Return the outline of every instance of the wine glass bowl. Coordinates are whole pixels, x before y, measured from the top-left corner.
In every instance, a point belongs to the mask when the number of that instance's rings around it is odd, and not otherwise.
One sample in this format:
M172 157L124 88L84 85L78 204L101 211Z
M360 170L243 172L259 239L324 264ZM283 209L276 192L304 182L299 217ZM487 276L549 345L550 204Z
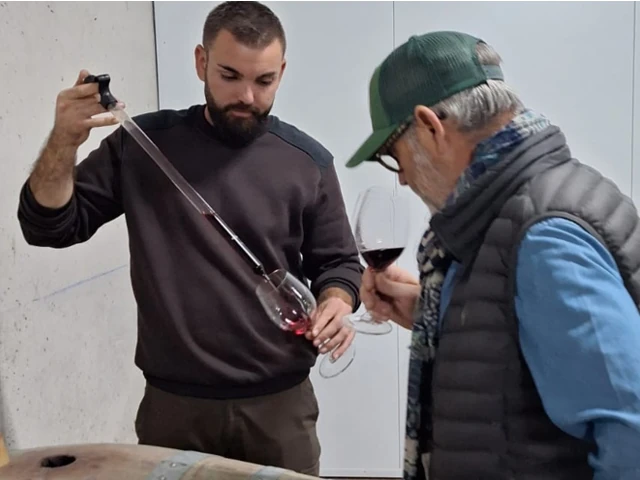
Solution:
M317 307L317 303L313 294L304 283L285 270L278 269L263 278L256 288L256 294L269 319L282 330L299 335L303 335L311 329L311 315ZM320 363L319 374L325 378L332 378L346 370L355 358L355 346L353 342L346 351L337 360L332 357L335 349L325 356ZM348 318L342 320L348 323Z
M382 271L392 264L402 254L403 248L383 248L367 250L363 250L361 254L366 263L372 268L377 271Z
M285 270L280 269L273 272L258 285L256 293L269 318L282 330L289 331L299 335L305 334L311 326L310 313L316 309L316 302L314 296L303 283Z
M397 195L393 189L380 186L373 186L361 193L358 198L355 209L355 238L358 250L366 263L371 269L377 272L382 272L399 258L407 244L409 232L409 208L407 198ZM368 312L361 315L353 318L353 323L355 330L361 333L376 335L388 334L392 331L391 323L386 319L377 319Z

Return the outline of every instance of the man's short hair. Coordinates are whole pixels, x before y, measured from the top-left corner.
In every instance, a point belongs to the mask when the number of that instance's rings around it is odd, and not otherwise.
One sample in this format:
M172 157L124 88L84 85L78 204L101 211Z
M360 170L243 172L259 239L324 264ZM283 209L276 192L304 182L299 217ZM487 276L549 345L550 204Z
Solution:
M286 49L286 40L284 30L279 19L272 10L259 2L251 1L228 1L219 5L210 12L206 18L203 30L203 46L208 50L221 30L228 30L240 43L253 48L260 48L265 47L277 39L282 44L283 54Z

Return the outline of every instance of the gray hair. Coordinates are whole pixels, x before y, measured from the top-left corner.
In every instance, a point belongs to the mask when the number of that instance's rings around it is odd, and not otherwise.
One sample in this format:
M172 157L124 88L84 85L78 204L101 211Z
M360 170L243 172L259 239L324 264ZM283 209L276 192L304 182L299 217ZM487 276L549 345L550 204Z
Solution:
M459 131L466 133L485 129L498 115L509 112L515 112L523 108L521 101L511 87L502 81L488 79L487 83L459 92L431 107L434 112L440 116L445 116L454 120L458 127ZM483 65L501 65L501 59L498 53L490 46L480 41L476 48L479 61Z

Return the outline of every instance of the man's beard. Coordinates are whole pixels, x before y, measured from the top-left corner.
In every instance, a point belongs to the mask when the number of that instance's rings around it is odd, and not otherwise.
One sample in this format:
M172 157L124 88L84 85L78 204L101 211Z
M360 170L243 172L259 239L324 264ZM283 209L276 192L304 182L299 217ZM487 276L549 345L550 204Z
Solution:
M246 146L262 134L272 107L269 107L266 111L261 112L254 107L240 103L231 104L221 107L217 105L210 92L207 82L205 82L205 91L206 107L211 119L214 132L219 139L226 144L232 147L241 147ZM233 117L228 114L232 110L246 112L250 112L252 116L246 117Z
M410 136L408 140L413 159L415 176L409 184L412 189L423 201L428 207L433 215L442 209L450 192L450 188L446 179L442 172L437 168L424 147L420 144L415 136Z

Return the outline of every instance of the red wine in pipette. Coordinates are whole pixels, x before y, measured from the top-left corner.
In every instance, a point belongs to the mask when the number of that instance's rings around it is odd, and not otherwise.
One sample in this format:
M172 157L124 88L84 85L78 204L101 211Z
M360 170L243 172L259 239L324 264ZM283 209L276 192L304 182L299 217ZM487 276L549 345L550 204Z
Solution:
M203 213L203 215L214 228L222 229L223 233L226 233L228 239L230 239L232 243L236 245L251 262L253 267L254 272L260 275L269 283L273 285L262 264L257 259L237 237L219 217L218 218L212 213Z
M363 251L360 253L369 266L376 270L383 270L390 265L401 255L403 248L390 248L386 249L379 249Z

